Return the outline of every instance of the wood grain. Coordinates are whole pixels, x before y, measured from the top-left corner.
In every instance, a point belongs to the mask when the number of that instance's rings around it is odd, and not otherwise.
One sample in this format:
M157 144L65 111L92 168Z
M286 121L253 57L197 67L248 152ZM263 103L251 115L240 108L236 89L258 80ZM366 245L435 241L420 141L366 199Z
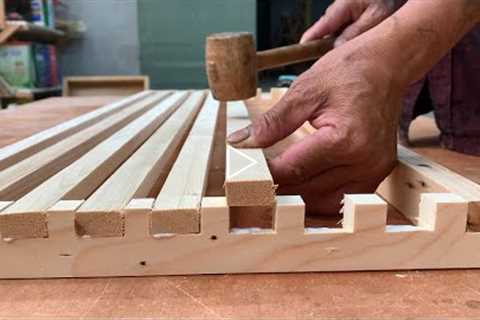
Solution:
M150 235L148 223L154 201L147 199L135 199L125 210L125 237L86 239L79 238L75 232L74 223L75 210L81 202L77 201L63 201L48 212L49 218L49 237L45 239L28 239L0 242L0 253L11 258L0 264L0 278L121 276L191 274L291 272L321 271L427 269L438 268L462 268L479 267L480 253L471 250L480 240L478 233L465 232L465 227L468 207L464 200L454 194L424 194L420 204L420 220L418 226L394 226L386 225L387 204L376 195L346 195L345 217L342 228L304 228L304 205L298 196L278 197L274 230L254 229L230 229L229 217L226 197L203 198L201 217L201 233L184 235ZM61 252L69 254L69 259L65 259Z
M161 126L145 143L94 192L77 211L75 220L81 235L87 235L91 237L121 237L124 233L123 229L124 221L122 210L133 199L147 196L161 173L169 170L176 154L175 150L179 148L205 99L205 92L197 91L192 94Z
M0 304L1 316L7 318L31 317L56 318L179 318L187 319L216 318L245 319L254 314L259 318L279 319L292 318L321 318L342 319L362 316L366 318L403 319L420 317L477 319L480 315L478 304L480 300L480 270L437 270L433 271L406 271L279 274L215 275L207 276L121 278L34 280L0 280ZM11 111L0 111L2 130L0 134L0 145L9 144L95 108L102 106L117 98L84 98L52 98L36 102ZM445 150L439 147L437 136L438 131L432 118L420 117L412 125L411 135L412 147L419 153L476 182L480 182L480 158ZM211 192L221 192L215 184ZM338 304L339 299L349 304Z
M133 104L128 108L118 112L77 133L70 136L49 147L42 150L28 158L19 162L12 166L0 171L0 199L10 201L17 200L36 187L51 176L72 163L88 151L136 118L168 95L168 91L152 95L140 101Z
M15 163L16 163L49 146L73 134L78 132L104 118L127 107L131 104L153 93L146 91L133 96L119 102L116 102L76 118L60 124L54 127L38 133L30 137L5 147L0 150L0 170L4 169Z
M231 146L227 146L226 172L225 187L228 206L273 206L275 198L275 187L264 155L262 149L237 149ZM227 105L227 135L248 126L251 122L246 108L244 102L229 102Z
M417 223L419 218L418 203L422 194L427 193L450 192L458 195L465 199L469 204L469 213L468 215L470 227L475 228L480 228L480 186L472 181L458 174L403 147L399 145L398 150L399 164L377 189L377 193L412 220L412 222Z
M156 199L151 219L151 230L152 234L161 233L173 233L180 234L200 232L200 208L201 200L205 193L210 162L212 156L214 139L220 107L220 102L215 100L210 93L190 132L175 163L171 169L166 181Z
M40 238L48 236L46 225L46 216L44 211L62 199L69 200L84 200L135 150L176 110L186 97L186 92L177 92L131 123L98 145L78 160L49 179L16 202L6 210L0 213L0 232L4 237L15 238Z

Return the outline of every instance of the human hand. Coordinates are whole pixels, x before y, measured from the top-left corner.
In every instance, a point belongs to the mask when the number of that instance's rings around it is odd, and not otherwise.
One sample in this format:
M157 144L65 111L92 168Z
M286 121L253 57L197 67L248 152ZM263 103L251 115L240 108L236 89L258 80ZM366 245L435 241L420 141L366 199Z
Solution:
M403 85L397 84L390 68L382 66L380 60L349 43L329 53L319 60L313 67L298 78L283 98L271 109L262 116L254 120L251 126L229 135L228 142L236 147L268 147L288 136L308 120L315 130L312 134L292 144L276 158L269 160L269 166L275 181L279 186L279 194L297 194L302 196L310 213L327 214L338 212L342 198L347 193L372 193L393 168L396 161L396 147L397 127L403 89Z
M327 35L332 35L340 33L335 43L335 47L339 46L377 25L393 13L396 8L396 4L400 0L336 0L327 10L325 14L311 27L303 34L300 43L304 43L313 40L322 38Z

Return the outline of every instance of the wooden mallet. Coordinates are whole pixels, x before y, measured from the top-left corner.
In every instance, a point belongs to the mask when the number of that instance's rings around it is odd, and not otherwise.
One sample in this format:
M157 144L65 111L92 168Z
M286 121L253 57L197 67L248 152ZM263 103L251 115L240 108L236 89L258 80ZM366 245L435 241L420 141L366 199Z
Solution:
M217 100L225 101L244 100L255 96L257 91L257 72L264 70L306 61L312 60L320 57L333 48L334 39L330 38L313 41L305 44L299 44L272 49L264 51L256 52L253 35L250 33L242 32L244 33L224 33L214 34L207 37L206 48L206 67L209 84L214 96Z

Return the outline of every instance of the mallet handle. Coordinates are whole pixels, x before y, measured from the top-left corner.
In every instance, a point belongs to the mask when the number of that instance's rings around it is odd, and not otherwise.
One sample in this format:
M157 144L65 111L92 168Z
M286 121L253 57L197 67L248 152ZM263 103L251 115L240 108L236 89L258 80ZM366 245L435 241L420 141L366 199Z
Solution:
M264 70L311 60L318 58L322 56L333 48L334 38L326 38L305 43L306 44L299 44L262 51L257 52L257 70L260 71Z

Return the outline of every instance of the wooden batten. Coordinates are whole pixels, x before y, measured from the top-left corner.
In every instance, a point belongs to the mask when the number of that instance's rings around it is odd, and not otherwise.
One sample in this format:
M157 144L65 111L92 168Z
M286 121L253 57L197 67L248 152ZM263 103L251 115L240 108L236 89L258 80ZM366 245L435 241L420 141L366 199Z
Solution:
M214 139L220 107L220 102L215 100L211 94L209 94L176 160L161 190L156 199L151 222L151 234L167 233L172 234L200 233L200 210L201 200L205 193L212 154Z
M76 161L49 179L13 204L0 214L0 232L4 237L15 238L36 238L48 236L45 211L60 200L75 200L88 198L92 192L98 188L102 182L112 174L120 164L130 156L179 106L186 99L188 92L178 92L162 101L149 111L98 145Z
M468 219L470 226L473 230L480 230L480 186L458 174L432 161L430 161L407 149L399 145L398 148L398 155L399 163L393 171L378 188L377 193L381 196L406 216L414 223L418 223L419 211L418 204L423 193L453 193L458 195L465 199L469 204L469 210Z
M229 206L273 206L275 199L275 187L264 155L262 149L238 149L231 146L227 146L227 151L225 188L227 200ZM251 122L246 108L244 102L231 102L227 104L227 135L237 130L248 126Z
M164 92L152 95L140 101L133 104L128 108L116 113L77 133L72 135L20 162L0 172L0 200L16 200L23 196L36 187L51 176L72 163L101 142L148 110L168 95L168 93Z
M161 172L167 171L173 159L175 152L179 147L201 107L205 98L205 92L199 91L193 93L157 131L97 190L86 201L76 213L76 222L81 234L93 237L123 237L124 221L121 210L134 198L142 198L148 195Z
M26 139L0 149L0 171L34 154L39 151L52 145L78 132L107 117L126 108L132 104L154 93L150 91L145 91L93 111L36 134Z

